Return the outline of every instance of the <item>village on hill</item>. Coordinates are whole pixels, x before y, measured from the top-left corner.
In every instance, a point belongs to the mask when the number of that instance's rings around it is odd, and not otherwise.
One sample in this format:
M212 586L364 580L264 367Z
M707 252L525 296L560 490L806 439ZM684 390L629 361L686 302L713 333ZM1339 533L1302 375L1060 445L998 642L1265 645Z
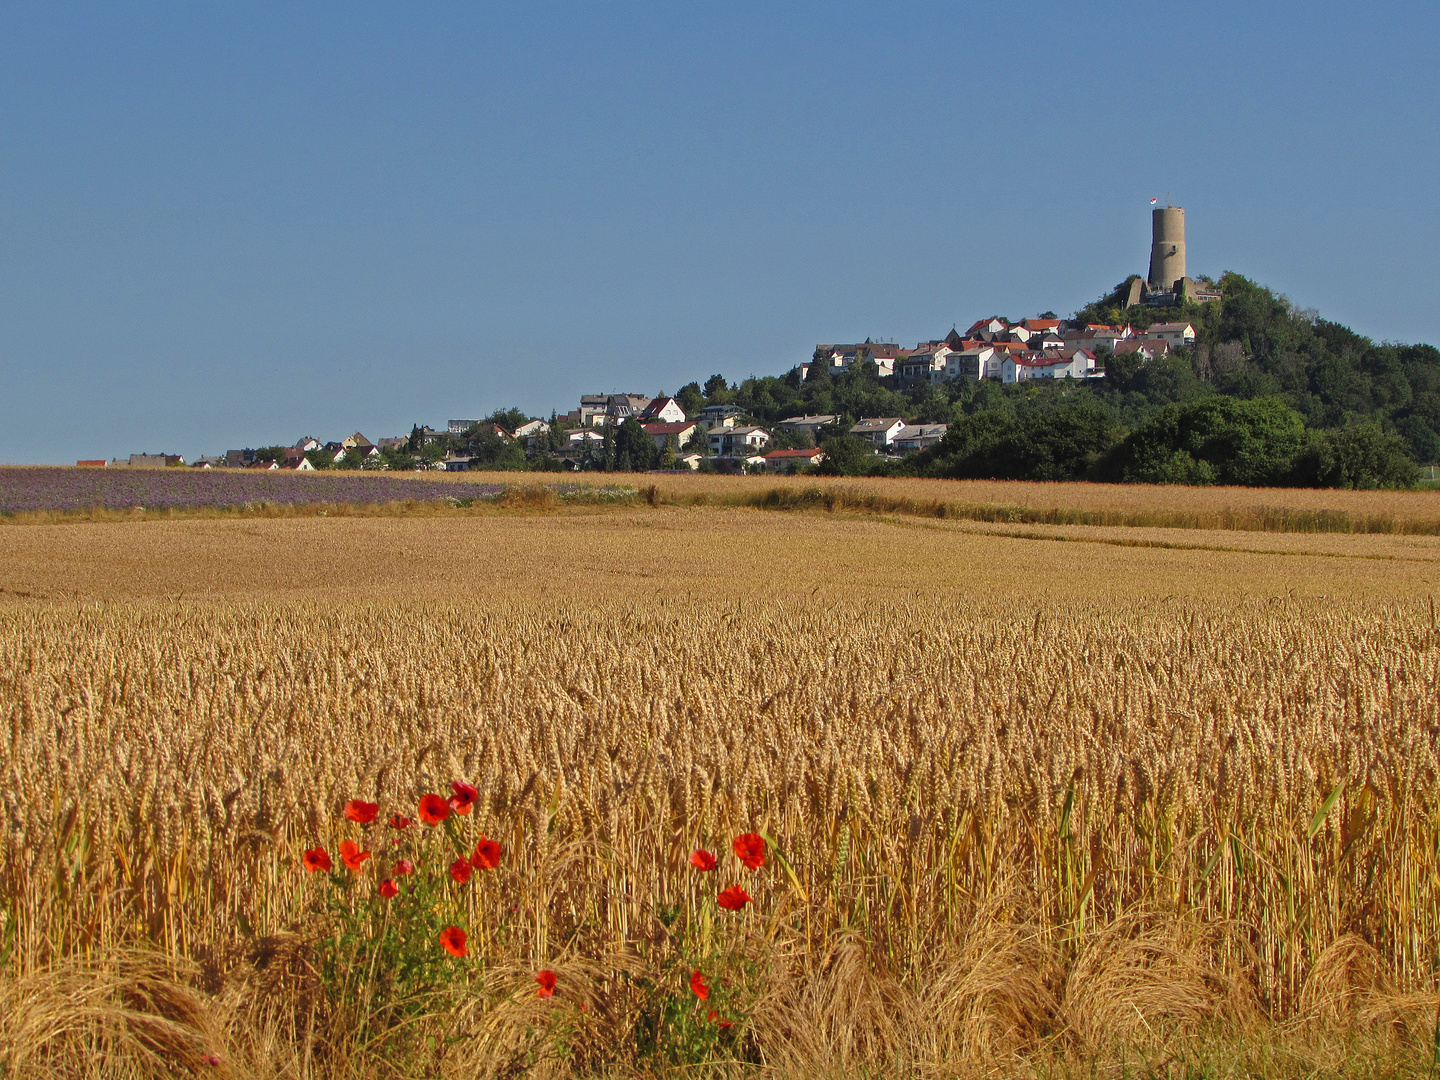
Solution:
M1440 351L1428 345L1373 342L1235 273L1216 280L1187 273L1184 210L1169 205L1153 209L1149 273L1132 275L1067 320L1048 312L1018 321L994 315L910 348L875 338L848 344L823 343L782 375L752 376L732 385L719 373L671 393L584 393L570 410L538 418L511 408L372 440L358 430L337 441L305 436L288 445L237 449L187 462L177 454L133 454L127 459L81 461L85 466L280 469L635 471L906 473L939 477L1374 487L1410 486L1440 464Z
M442 428L416 425L410 433L371 440L359 431L333 442L306 436L287 446L236 449L186 462L182 455L138 453L124 459L80 461L81 466L155 468L171 467L315 470L329 468L396 469L458 471L519 465L520 454L530 468L577 470L603 467L626 423L631 420L658 451L660 468L731 472L790 472L819 465L825 458L819 444L828 436L846 433L868 441L881 458L895 461L940 442L949 427L944 423L908 423L900 416L860 417L848 423L838 414L792 415L764 425L739 406L632 393L582 394L575 409L546 418L513 413L486 419L452 419ZM1104 380L1103 357L1131 356L1148 361L1194 343L1196 329L1189 322L1159 323L1139 331L1127 325L1071 324L1049 316L1012 322L998 316L977 320L968 330L906 348L883 342L817 345L811 359L795 366L783 377L796 385L818 375L817 366L832 377L867 371L880 384L902 390L962 380L1011 384L1034 379ZM510 454L466 453L477 438L514 447Z

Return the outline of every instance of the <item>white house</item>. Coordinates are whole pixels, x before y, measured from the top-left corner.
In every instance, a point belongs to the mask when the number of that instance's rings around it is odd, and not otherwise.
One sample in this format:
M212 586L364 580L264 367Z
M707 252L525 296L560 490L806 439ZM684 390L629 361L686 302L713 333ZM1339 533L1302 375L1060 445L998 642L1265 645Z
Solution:
M893 450L903 453L913 452L934 445L943 439L948 429L947 424L927 424L925 425L906 425L895 435L890 444Z
M1147 361L1167 356L1170 350L1170 344L1166 341L1152 340L1138 336L1117 342L1113 350L1113 355L1120 356L1131 354L1138 354L1142 359Z
M658 448L663 450L668 441L673 438L677 448L683 448L697 432L697 423L689 421L682 420L677 422L660 422L644 424L644 430L655 442Z
M549 423L541 419L532 419L516 428L514 438L521 439L547 433L551 430Z
M1072 378L1077 379L1091 377L1095 369L1095 356L1086 350L1078 349L1069 354L1053 352L1047 353L1027 352L1004 358L1001 365L1003 382L1010 383L1040 378Z
M769 451L765 456L766 470L779 473L796 471L796 469L815 465L824 460L824 452L817 448L791 449Z
M1144 340L1158 342L1165 342L1173 346L1186 346L1193 345L1196 339L1196 333L1192 324L1184 323L1162 323L1153 325L1143 334L1139 336Z
M885 448L889 446L896 434L906 426L902 418L895 417L863 419L851 427L849 433L866 439L879 448Z
M954 352L948 346L941 344L935 347L916 352L898 361L896 367L896 373L902 383L918 383L939 381L944 378L948 357Z
M978 320L965 333L964 337L969 338L987 335L1003 334L1010 329L1010 324L1005 320L998 317Z
M718 426L733 427L738 421L743 412L738 407L729 405L710 405L701 411L700 420L712 429Z
M761 450L767 445L770 439L769 433L760 427L752 426L723 426L712 429L708 433L710 448L714 455L728 457L744 455Z
M653 423L675 423L684 422L687 418L684 411L672 397L658 397L652 399L640 415L641 422L646 424Z
M807 431L813 436L817 436L819 428L836 423L838 419L837 415L822 414L791 417L780 421L778 426L788 431L797 432Z
M356 450L363 461L367 459L380 457L380 449L374 445L345 447L343 443L340 448L333 452L332 459L336 464L342 462L351 450Z
M993 345L985 344L957 352L951 352L945 359L946 365L942 377L947 381L954 381L962 378L975 381L986 377L988 362L997 355Z
M586 446L604 442L604 435L594 430L581 428L567 433L567 444L571 446Z

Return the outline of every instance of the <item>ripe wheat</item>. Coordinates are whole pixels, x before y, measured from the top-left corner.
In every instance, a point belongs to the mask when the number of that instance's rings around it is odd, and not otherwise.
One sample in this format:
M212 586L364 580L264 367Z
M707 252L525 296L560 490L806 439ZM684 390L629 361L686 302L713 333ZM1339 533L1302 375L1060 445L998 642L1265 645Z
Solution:
M184 1070L219 1052L235 1075L390 1075L305 972L318 939L303 849L345 836L341 808L354 797L402 808L459 778L478 788L474 824L504 843L507 861L495 888L466 893L476 944L494 958L483 999L439 1001L415 1037L464 1036L434 1067L447 1074L629 1068L646 1039L640 988L674 958L680 929L729 948L754 995L742 1042L753 1062L798 1075L1022 1070L1049 1059L1111 1063L1218 1031L1381 1032L1394 1055L1419 1054L1434 1030L1440 913L1440 637L1432 607L1381 597L1141 601L1094 584L1041 605L993 595L850 599L839 582L799 600L666 599L678 578L630 598L575 572L584 551L538 563L526 585L564 565L549 598L479 588L474 599L372 598L85 603L18 602L0 612L0 791L6 830L0 857L6 971L0 989L0 1060L16 1075L82 1075L100 1059L114 1076ZM672 921L705 905L688 856L750 829L771 836L782 859L744 883L756 902L742 923ZM559 1043L535 1000L533 974L544 967L588 1009ZM616 542L653 542L632 526ZM518 572L523 551L496 564Z

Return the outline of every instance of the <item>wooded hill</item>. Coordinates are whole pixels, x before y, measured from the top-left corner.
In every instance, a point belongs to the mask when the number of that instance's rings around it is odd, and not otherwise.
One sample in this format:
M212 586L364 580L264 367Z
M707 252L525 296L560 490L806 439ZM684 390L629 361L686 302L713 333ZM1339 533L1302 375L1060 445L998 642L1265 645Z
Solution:
M1235 273L1221 277L1222 301L1160 308L1122 306L1127 283L1073 315L1074 322L1147 326L1156 321L1189 321L1198 332L1195 346L1149 362L1130 356L1106 359L1106 379L1092 382L1036 380L1006 386L990 381L929 384L909 389L886 386L873 367L833 377L818 364L803 383L796 370L783 377L749 378L731 387L719 376L683 387L677 398L688 412L715 403L735 404L762 422L802 413L840 415L846 422L864 416L901 416L911 421L951 424L945 443L906 462L900 470L930 475L1404 487L1415 480L1414 463L1440 463L1440 351L1431 345L1376 343ZM835 443L832 468L869 472L896 468L863 458L856 447Z

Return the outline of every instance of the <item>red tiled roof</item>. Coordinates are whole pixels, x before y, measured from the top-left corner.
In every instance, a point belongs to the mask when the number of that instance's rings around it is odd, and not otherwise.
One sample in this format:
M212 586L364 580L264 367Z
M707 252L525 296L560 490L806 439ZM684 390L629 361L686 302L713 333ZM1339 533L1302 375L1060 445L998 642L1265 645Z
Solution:
M644 425L644 431L650 435L660 435L679 434L684 431L696 427L695 421L680 421L678 422L659 422Z
M107 463L106 459L88 459L84 460L77 460L76 467L105 467Z
M806 449L788 449L776 450L764 455L767 459L776 458L811 457L821 454L823 452L818 448L810 448Z

